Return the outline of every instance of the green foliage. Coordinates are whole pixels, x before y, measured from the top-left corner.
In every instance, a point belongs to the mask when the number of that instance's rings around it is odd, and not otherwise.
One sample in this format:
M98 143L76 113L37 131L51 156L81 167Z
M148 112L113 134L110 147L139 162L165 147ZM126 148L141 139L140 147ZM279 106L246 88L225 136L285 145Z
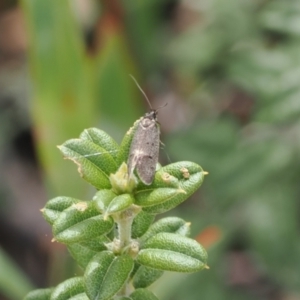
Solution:
M200 292L203 299L258 299L256 295L249 295L247 289L235 289L228 281L228 252L238 244L250 259L259 276L258 281L269 282L289 299L291 293L299 293L299 213L298 204L300 112L299 99L299 0L288 1L282 0L253 1L241 0L179 1L180 5L171 18L163 20L157 10L169 1L151 1L123 2L126 35L131 37L129 43L134 53L134 64L127 54L127 48L119 32L110 32L99 54L86 59L82 43L73 27L63 25L72 23L72 16L61 1L24 1L31 39L31 66L38 91L34 98L35 107L34 111L41 147L48 155L43 160L50 170L54 182L65 191L73 191L78 198L87 194L75 191L79 184L66 167L62 168L60 159L54 160L49 154L53 145L78 134L79 128L86 127L86 122L94 122L96 110L93 99L101 100L101 116L123 124L137 116L135 95L121 77L139 66L139 72L149 74L152 81L171 88L176 97L186 101L193 111L183 123L178 120L180 131L165 138L166 148L173 160L187 159L196 162L201 159L204 168L210 171L210 180L201 191L204 195L200 208L186 205L177 213L192 218L195 235L206 226L217 226L222 236L210 250L210 272L200 272L177 284L162 283L164 292L169 289L170 299L198 299ZM169 186L164 185L163 177L156 178L155 187L161 187L163 194L156 195L156 189L149 191L141 184L129 186L126 181L108 179L105 172L99 174L95 164L99 157L76 157L72 160L82 163L82 175L86 177L89 169L93 170L102 181L95 180L92 184L101 185L99 193L111 191L113 196L126 195L118 213L130 203L133 186L138 192L132 198L144 207L133 219L132 236L142 244L154 235L164 231L186 235L190 229L187 224L161 225L164 229L155 229L155 224L151 226L156 213L163 212L179 204L186 195L178 192L177 185L193 170L182 171L180 179L170 171ZM69 244L68 248L78 263L85 268L92 257L111 241L109 232L102 241L101 237ZM94 142L96 133L90 128L91 139L84 134L89 142L100 145L116 162L117 169L127 158L132 135L126 135L120 146L113 144L106 148L105 142ZM144 277L155 278L155 274L146 274L135 264L132 274L136 287L145 287ZM108 208L113 198L99 196L101 200L95 200L100 211L107 212L107 219L112 211ZM67 206L66 200L66 207L53 206L44 215L51 224ZM164 200L168 196L173 199L153 206L146 206L149 194L154 201ZM67 92L61 90L62 82L69 82ZM165 51L165 59L158 59L161 51ZM83 201L73 199L75 204ZM251 282L250 289L257 286Z
M57 197L49 201L42 211L45 218L53 229L54 240L66 244L71 254L84 271L83 277L77 277L66 280L54 288L34 291L27 295L26 300L34 300L48 299L52 300L71 299L111 300L123 296L123 299L157 299L152 292L144 289L160 278L165 270L185 273L199 271L207 267L207 255L205 249L197 242L187 237L189 233L189 224L182 219L175 217L167 217L152 224L155 215L170 210L184 201L201 186L204 178L204 173L201 167L194 163L185 161L168 165L157 170L152 184L148 186L144 185L135 174L129 177L126 162L129 148L137 123L127 133L120 147L103 131L93 128L85 130L78 139L68 140L62 145L58 147L66 158L76 163L80 176L98 190L92 200L85 201L67 197ZM131 283L134 289L130 289Z
M17 300L21 298L29 291L33 288L33 287L26 278L25 274L24 274L6 253L0 248L0 291L12 299Z
M136 119L140 112L135 103L138 94L128 78L128 74L135 73L135 66L127 50L126 42L118 30L107 34L100 51L93 56L87 51L80 26L75 17L71 1L33 0L24 0L20 2L22 6L26 23L29 43L29 57L31 76L33 86L32 101L32 114L35 125L37 145L40 159L45 171L47 183L53 190L49 192L65 194L72 189L78 197L83 197L87 194L86 186L74 173L68 164L61 168L62 163L58 153L53 153L52 146L60 144L70 136L76 136L81 130L98 122L101 114L101 124L113 123L117 131L124 126L129 126L132 119ZM91 142L97 138L92 134L85 139ZM101 145L105 148L106 144L103 140ZM87 160L86 164L93 164ZM109 155L114 156L113 151ZM105 119L105 115L109 120Z
M189 215L194 225L198 222L199 232L205 226L218 226L222 238L216 240L210 249L210 273L207 277L200 273L191 277L178 287L171 286L167 299L178 300L184 299L197 300L200 293L203 299L272 299L271 295L250 293L261 280L268 281L265 288L278 289L277 294L282 293L282 297L299 297L300 280L298 274L300 265L299 254L300 243L298 222L299 218L299 144L300 124L299 85L300 63L298 50L300 46L299 33L299 1L246 1L232 0L228 1L214 0L195 4L188 7L199 19L176 35L169 45L167 53L173 64L173 69L181 84L179 88L184 92L183 98L193 107L195 117L193 121L183 126L164 141L173 159L178 160L183 158L195 161L201 159L204 168L210 171L209 181L202 190L205 209L195 211L195 207L185 206L181 211L181 216ZM235 270L229 263L225 264L229 251L237 251L251 261L251 266L258 275L257 279L248 278L251 282L243 288L238 284L226 284L229 274ZM199 286L198 281L206 281L204 285Z

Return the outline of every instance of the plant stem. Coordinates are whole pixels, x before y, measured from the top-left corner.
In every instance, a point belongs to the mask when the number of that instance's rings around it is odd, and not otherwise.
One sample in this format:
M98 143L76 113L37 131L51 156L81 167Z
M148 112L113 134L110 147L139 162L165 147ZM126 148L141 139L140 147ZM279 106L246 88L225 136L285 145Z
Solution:
M135 216L135 214L134 210L129 208L130 209L124 210L126 211L121 212L115 220L117 222L118 226L118 236L120 243L120 248L121 252L122 252L131 245L131 229L133 220ZM127 296L129 293L129 282L127 281L122 288L119 293L120 296Z
M120 244L121 249L123 249L130 245L131 241L131 228L134 216L131 210L129 209L120 214L118 220L117 219L118 227L118 232L119 236Z

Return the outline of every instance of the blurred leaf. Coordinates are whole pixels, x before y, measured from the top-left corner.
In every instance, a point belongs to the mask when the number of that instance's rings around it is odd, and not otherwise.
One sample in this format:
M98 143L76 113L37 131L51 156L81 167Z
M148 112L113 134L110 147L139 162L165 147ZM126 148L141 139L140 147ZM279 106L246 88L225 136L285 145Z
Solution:
M21 270L18 267L5 253L0 247L0 289L2 294L9 298L18 300L24 297L24 295L34 288L33 287Z
M101 107L104 116L109 116L109 122L121 125L123 127L128 127L141 113L137 106L133 101L137 96L139 92L129 76L129 74L134 73L134 65L133 61L129 55L125 42L122 37L122 34L117 31L110 34L105 41L105 45L101 50L95 60L95 79L98 84L95 90L96 94L96 98L102 98Z
M46 288L44 289L38 289L30 292L25 296L24 300L49 300L51 296L53 289L54 288Z
M66 165L64 172L61 172L61 159L53 147L71 136L75 136L84 128L93 124L96 117L94 106L95 101L93 83L90 79L90 67L84 53L83 41L72 14L68 2L47 0L43 1L35 0L23 0L22 4L24 9L30 43L30 64L34 87L33 100L33 116L36 124L35 129L40 157L49 179L58 192L64 194L71 189L79 195L83 195L84 186L70 167Z
M284 186L270 185L260 191L260 195L255 196L247 205L244 213L247 223L247 231L253 248L259 257L261 263L269 265L269 272L282 283L286 286L292 289L299 287L300 282L297 271L300 266L299 252L300 246L297 227L298 221L297 206L297 201L292 201L295 197L292 190L288 189ZM280 256L285 259L278 259Z

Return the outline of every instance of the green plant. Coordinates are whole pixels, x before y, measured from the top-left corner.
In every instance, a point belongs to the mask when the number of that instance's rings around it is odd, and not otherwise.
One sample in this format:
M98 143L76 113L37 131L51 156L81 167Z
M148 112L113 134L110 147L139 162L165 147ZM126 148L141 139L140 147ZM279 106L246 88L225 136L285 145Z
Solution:
M152 185L145 185L134 175L129 178L126 161L129 154L131 142L139 122L135 122L134 126L127 132L120 146L105 132L95 128L85 129L78 139L72 139L67 141L59 147L64 156L77 164L80 175L98 190L92 200L84 201L68 197L57 197L49 201L42 211L45 218L53 228L54 241L66 244L71 254L76 261L84 270L84 275L66 280L54 288L36 290L28 294L25 299L96 299L100 300L119 299L145 300L150 299L157 299L151 291L145 289L162 275L163 271L194 272L207 268L207 255L205 249L195 240L188 238L190 224L177 217L169 217L161 219L153 223L155 216L171 209L183 202L201 186L205 173L199 165L186 161L171 164L157 169Z

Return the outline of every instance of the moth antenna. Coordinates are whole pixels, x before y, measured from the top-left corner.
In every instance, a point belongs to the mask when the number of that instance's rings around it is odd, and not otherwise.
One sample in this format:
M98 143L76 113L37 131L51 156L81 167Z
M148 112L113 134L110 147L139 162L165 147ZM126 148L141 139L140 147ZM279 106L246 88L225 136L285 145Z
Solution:
M135 78L134 79L133 75L129 74L129 75L133 80L141 92L144 96L148 103L151 110L153 110L152 106L146 94L142 89Z
M168 104L169 103L165 103L165 104L157 108L156 111L157 111L162 108L166 107Z

